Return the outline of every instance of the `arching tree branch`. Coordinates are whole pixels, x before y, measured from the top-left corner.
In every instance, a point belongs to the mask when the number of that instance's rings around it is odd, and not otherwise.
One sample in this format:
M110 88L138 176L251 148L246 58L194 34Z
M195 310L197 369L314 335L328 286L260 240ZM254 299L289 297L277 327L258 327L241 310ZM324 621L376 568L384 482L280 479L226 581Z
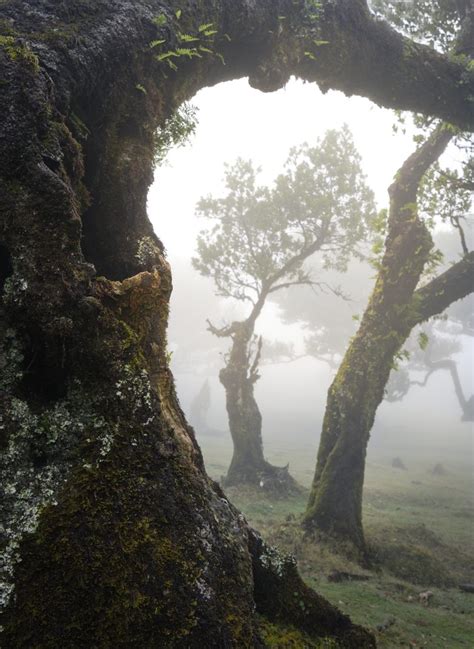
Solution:
M459 261L443 273L415 292L412 302L413 312L413 319L414 325L422 322L437 314L441 313L451 304L456 301L465 297L474 291L474 252L470 252Z

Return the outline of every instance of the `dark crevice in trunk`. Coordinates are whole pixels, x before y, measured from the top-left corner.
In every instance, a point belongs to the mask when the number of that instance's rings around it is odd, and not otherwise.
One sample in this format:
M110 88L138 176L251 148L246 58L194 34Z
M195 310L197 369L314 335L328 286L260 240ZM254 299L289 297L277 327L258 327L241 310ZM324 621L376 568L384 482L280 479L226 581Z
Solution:
M3 294L4 286L6 281L13 273L13 268L12 261L10 253L8 249L5 245L0 243L0 295Z
M35 339L30 338L24 350L24 356L22 378L18 385L17 396L28 401L33 408L36 404L42 407L46 406L66 396L67 392L69 363L67 357L66 346L59 341L49 346L42 344L40 338Z
M142 271L151 269L155 246L161 253L163 248L155 234L146 214L146 194L151 180L152 158L152 144L139 134L137 124L131 122L111 127L103 136L99 145L95 142L86 152L86 170L84 182L91 195L90 203L82 215L82 231L81 246L85 259L94 266L98 275L113 280L121 281Z
M66 392L67 361L65 348L45 345L41 338L41 332L29 332L24 335L22 354L23 360L20 367L21 378L14 393L18 398L27 400L31 403L47 404L63 397ZM0 244L0 297L4 294L6 282L14 273L13 259L8 248L5 244ZM7 320L5 326L16 324ZM3 305L0 309L0 314L3 314ZM12 298L8 295L7 302ZM15 285L12 290L16 290Z

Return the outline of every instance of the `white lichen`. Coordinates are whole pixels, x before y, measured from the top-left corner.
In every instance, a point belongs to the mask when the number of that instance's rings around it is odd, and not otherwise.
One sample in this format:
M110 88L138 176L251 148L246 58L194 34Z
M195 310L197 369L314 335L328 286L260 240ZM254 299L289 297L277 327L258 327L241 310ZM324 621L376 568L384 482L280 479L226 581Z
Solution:
M2 504L0 523L0 543L2 550L0 557L0 610L7 605L14 589L14 569L20 558L18 549L23 536L36 530L42 511L49 505L56 506L58 491L67 478L71 469L79 460L81 444L88 439L92 453L100 458L109 452L113 442L113 437L105 420L92 410L88 412L86 404L91 402L80 390L79 386L70 391L69 401L64 400L39 413L33 412L26 401L16 398L11 399L0 415L0 426L6 433L8 442L0 457L0 500ZM71 406L71 402L77 404L79 415Z
M151 266L156 261L160 254L160 250L154 240L149 236L145 236L138 240L137 247L137 251L135 257L142 266L147 267Z
M116 396L121 400L127 403L133 414L140 419L142 426L149 426L155 419L155 413L153 408L152 395L152 390L148 374L145 369L138 370L127 364L123 370L123 378L119 379L116 384Z

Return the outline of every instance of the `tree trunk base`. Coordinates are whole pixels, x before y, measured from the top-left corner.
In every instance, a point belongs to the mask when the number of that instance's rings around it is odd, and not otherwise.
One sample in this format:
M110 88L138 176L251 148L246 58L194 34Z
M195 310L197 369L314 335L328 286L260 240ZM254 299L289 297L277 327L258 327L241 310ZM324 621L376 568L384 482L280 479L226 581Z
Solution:
M323 546L327 546L333 553L336 553L359 565L363 568L368 569L374 565L364 539L362 543L350 540L346 534L339 534L334 531L324 531L314 526L309 526L303 522L303 526L305 538L316 544Z
M243 466L235 467L231 466L227 475L222 480L222 484L224 488L232 487L251 486L259 489L266 496L282 498L301 493L302 488L290 474L288 465L284 467L280 467L274 466L267 462L264 462L257 467L253 466Z
M306 585L298 573L295 559L291 556L282 556L273 547L267 546L258 534L252 531L249 537L251 555L253 560L254 596L257 612L277 623L289 624L310 634L321 638L328 633L338 642L338 646L346 648L376 649L375 637L367 630L351 623L349 619Z

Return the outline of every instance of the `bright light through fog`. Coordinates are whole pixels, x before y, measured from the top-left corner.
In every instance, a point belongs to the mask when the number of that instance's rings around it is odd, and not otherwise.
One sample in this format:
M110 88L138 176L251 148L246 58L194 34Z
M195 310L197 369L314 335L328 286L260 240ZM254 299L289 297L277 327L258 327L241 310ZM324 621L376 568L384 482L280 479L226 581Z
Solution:
M345 97L342 93L330 91L324 96L315 84L308 84L292 79L286 88L274 93L265 94L251 88L246 80L234 81L200 91L191 102L199 108L197 132L187 146L173 150L169 156L166 165L156 170L155 181L149 192L149 214L158 235L164 243L171 260L178 256L190 257L194 248L196 234L202 225L194 215L195 204L202 195L218 193L222 187L224 163L234 161L238 156L251 159L262 168L262 179L269 183L279 173L291 147L305 142L312 143L328 129L339 128L346 122L352 131L356 145L362 157L364 170L375 193L379 206L387 205L387 190L395 172L414 146L410 136L392 132L394 116L391 111L379 108L366 99Z

